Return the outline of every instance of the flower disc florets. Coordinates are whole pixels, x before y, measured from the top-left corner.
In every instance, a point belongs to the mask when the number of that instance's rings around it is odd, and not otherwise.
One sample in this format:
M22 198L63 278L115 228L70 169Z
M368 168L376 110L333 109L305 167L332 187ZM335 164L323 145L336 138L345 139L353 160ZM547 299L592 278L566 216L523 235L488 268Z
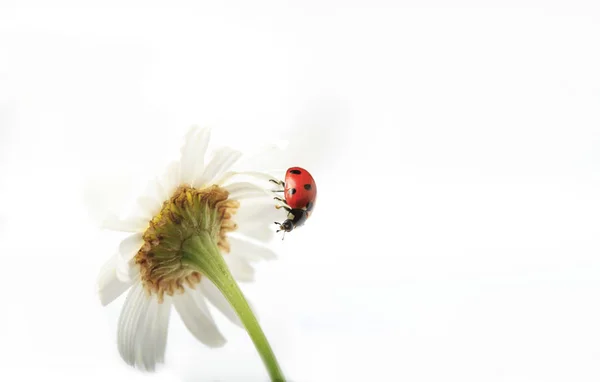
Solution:
M156 294L161 303L165 293L171 296L175 293L183 293L186 284L192 289L200 282L201 275L198 271L188 266L184 260L185 253L182 249L183 244L192 237L206 234L214 240L221 252L229 252L230 247L226 237L227 232L234 231L238 225L231 219L240 205L238 201L228 199L229 192L223 188L215 185L209 187L198 189L187 186L180 186L171 198L164 202L160 212L150 220L149 228L143 234L144 243L133 260L140 268L140 274L141 280L147 292Z

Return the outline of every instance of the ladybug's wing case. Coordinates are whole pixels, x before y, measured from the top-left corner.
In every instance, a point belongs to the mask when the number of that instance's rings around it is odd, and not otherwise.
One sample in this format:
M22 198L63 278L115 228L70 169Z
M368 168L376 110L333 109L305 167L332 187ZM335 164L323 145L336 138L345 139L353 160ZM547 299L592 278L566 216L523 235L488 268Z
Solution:
M299 167L293 167L287 170L285 180L285 198L288 205L293 208L313 210L317 193L316 184L310 173L304 169Z

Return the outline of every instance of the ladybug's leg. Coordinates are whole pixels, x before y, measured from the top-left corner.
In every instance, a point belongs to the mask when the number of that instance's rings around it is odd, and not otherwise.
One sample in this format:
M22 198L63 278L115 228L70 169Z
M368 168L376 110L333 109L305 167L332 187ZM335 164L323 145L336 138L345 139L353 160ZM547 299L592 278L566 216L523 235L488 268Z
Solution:
M291 212L292 209L287 204L285 200L285 199L278 197L274 197L274 199L282 203L284 205L278 205L274 206L278 209L283 208L288 212Z
M286 206L276 205L278 206L274 206L278 209L282 208L285 209L289 214L292 210L290 207Z
M285 187L285 182L283 181L278 180L274 179L270 179L269 181L278 185L282 187Z

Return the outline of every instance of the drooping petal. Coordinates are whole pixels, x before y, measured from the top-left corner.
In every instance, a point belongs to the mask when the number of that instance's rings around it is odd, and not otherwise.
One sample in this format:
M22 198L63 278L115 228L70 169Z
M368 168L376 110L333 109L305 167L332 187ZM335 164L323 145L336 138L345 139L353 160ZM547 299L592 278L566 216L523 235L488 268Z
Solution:
M136 335L141 319L146 316L146 313L151 302L150 298L146 293L141 283L135 283L128 294L120 315L119 319L117 336L119 352L124 361L130 365L134 366L136 358Z
M156 326L155 324L156 337L155 356L158 363L164 362L164 359L168 335L168 331L169 321L171 309L172 300L170 296L165 296L162 304L159 304L160 306L157 316Z
M200 288L203 293L213 306L214 306L233 323L241 327L242 327L242 323L232 307L220 291L207 277L203 277L199 284Z
M241 156L241 152L224 146L216 151L212 159L207 165L202 174L198 174L193 184L194 187L200 187L206 184L212 183L214 179L219 177L231 167Z
M153 371L157 362L163 362L165 349L171 301L167 298L161 303L153 296L148 296L141 283L136 283L129 292L119 319L118 334L118 345L120 354L126 363L144 370Z
M153 371L155 366L155 343L151 340L153 335L154 323L155 323L158 311L158 303L152 298L144 315L139 318L135 340L134 351L135 365L142 370Z
M250 282L254 281L255 270L246 259L234 254L227 254L224 258L233 276L237 281L244 282Z
M154 371L157 363L164 362L164 354L165 354L169 320L171 308L171 299L168 295L161 304L153 297L146 316L144 319L145 325L143 323L136 336L136 357L138 365L143 365L143 368L148 371Z
M116 265L116 272L117 276L120 280L125 282L132 281L139 271L137 267L134 266L133 259L143 244L144 242L142 237L142 233L135 233L122 240L119 246L119 252Z
M212 317L203 297L199 291L190 289L186 287L185 293L173 297L174 305L188 330L202 343L210 347L221 347L227 342L220 332Z
M204 169L204 159L206 151L210 138L210 129L206 128L192 127L188 133L184 144L181 149L181 182L187 184L191 185L196 177L202 174Z
M228 236L228 241L230 245L230 251L229 255L235 255L243 258L249 261L271 260L276 258L276 253L271 249L263 245L258 244L235 236ZM227 257L228 255L224 256Z
M102 267L97 280L98 292L102 306L105 306L112 302L127 290L131 285L131 283L121 281L117 277L116 271L117 259L117 255L113 255Z

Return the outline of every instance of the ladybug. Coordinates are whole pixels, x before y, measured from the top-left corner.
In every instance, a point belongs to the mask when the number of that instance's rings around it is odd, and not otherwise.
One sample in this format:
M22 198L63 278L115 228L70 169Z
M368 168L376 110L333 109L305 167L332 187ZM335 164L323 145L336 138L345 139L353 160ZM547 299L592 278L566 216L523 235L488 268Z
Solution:
M315 205L317 194L316 184L311 174L306 170L300 167L291 167L286 172L285 181L270 180L283 188L283 190L278 190L275 192L284 192L284 198L278 197L274 198L284 204L276 206L276 208L284 208L288 213L287 219L283 223L275 222L279 227L279 231L290 232L295 228L302 226L310 216Z

